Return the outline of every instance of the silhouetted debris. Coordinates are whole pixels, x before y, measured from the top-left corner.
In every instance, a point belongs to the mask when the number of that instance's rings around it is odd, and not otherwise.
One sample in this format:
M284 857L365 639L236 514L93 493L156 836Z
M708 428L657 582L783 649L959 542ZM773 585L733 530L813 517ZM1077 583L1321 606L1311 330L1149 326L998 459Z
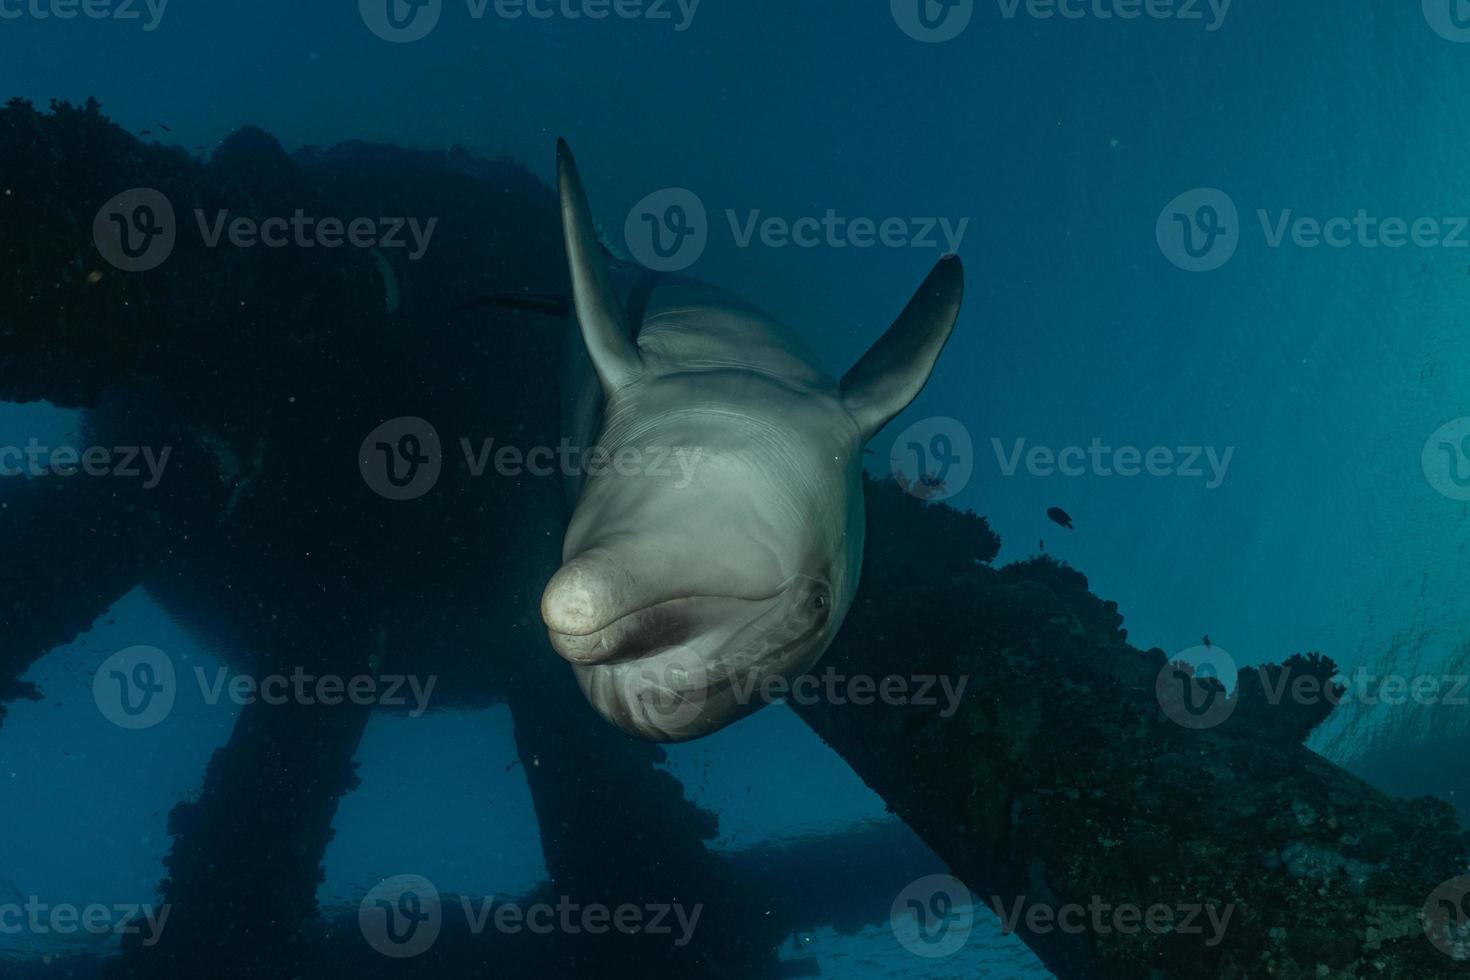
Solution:
M873 484L872 536L909 550L866 566L860 599L821 668L852 676L933 674L970 679L960 706L949 718L938 705L794 704L795 709L940 856L987 906L1087 904L1096 896L1114 905L1231 908L1231 918L1215 946L1204 933L1034 929L1022 918L1016 930L1060 978L1419 978L1464 976L1464 968L1426 939L1420 912L1434 889L1470 869L1470 843L1447 804L1434 799L1392 800L1303 747L1301 739L1331 708L1265 696L1283 676L1328 683L1336 667L1315 654L1239 676L1234 713L1213 727L1190 729L1164 715L1155 687L1167 655L1127 646L1116 606L1093 597L1080 573L1042 557L994 571L983 563L989 550L957 553L930 513L892 507L893 486Z
M329 674L346 679L388 668L438 680L432 708L512 703L525 765L556 889L576 900L674 896L714 913L689 945L672 951L667 937L612 945L576 937L537 946L539 975L558 975L558 964L592 964L610 976L771 975L782 930L767 892L745 893L708 848L715 818L689 803L655 747L631 741L599 721L547 644L535 607L540 588L557 565L563 509L558 481L471 473L458 440L514 439L526 447L558 444L560 324L514 311L472 307L472 298L521 292L551 296L568 291L554 194L517 164L358 143L288 156L268 133L248 127L223 142L209 164L135 139L104 118L95 103L42 115L23 102L0 114L0 398L85 408L86 438L100 445L171 447L168 477L146 493L119 479L17 480L0 484L0 544L13 556L0 573L0 698L22 690L13 682L34 660L88 627L121 593L141 584L181 627L252 675ZM162 898L173 911L163 942L147 947L133 937L109 969L114 977L280 980L301 976L319 925L315 896L338 802L358 782L352 759L367 713L356 705L255 705L242 708L228 743L211 758L198 794L173 808ZM440 219L432 248L417 262L392 249L208 247L195 219L289 217L299 209L317 217L410 216ZM355 451L384 420L411 414L439 425L446 458L433 492L411 503L384 500L364 478ZM172 202L180 232L166 262L143 272L123 273L103 258L92 237L93 217L110 196L130 187L154 188ZM406 975L355 935L352 943L385 975ZM498 977L512 975L471 945L470 957Z
M441 706L518 699L522 757L559 760L531 784L554 876L605 893L633 875L650 892L679 888L728 910L727 923L687 958L645 963L643 974L761 976L782 920L752 926L743 916L763 904L709 855L712 818L688 802L651 747L623 742L575 698L580 722L539 716L528 692L551 691L525 663L549 654L535 618L535 597L556 559L556 491L532 480L478 480L451 462L433 493L412 505L388 504L365 486L351 452L382 420L412 413L436 420L446 437L503 435L494 424L513 424L526 444L555 444L560 332L522 313L470 307L476 296L566 292L554 195L522 167L455 154L420 154L362 143L289 155L258 129L239 132L205 165L179 150L144 144L103 118L97 104L56 103L46 115L14 99L0 113L0 399L87 408L88 436L101 444L175 446L174 478L148 497L68 498L43 483L5 485L5 553L42 557L1 580L0 699L31 694L17 679L35 658L80 632L123 592L141 583L181 622L237 662L277 671L324 658L344 677L360 669L370 650L441 680ZM1441 801L1393 801L1306 750L1300 741L1331 709L1271 695L1288 674L1326 682L1332 662L1306 655L1207 689L1231 714L1209 728L1187 728L1163 714L1157 688L1168 656L1128 646L1117 606L1093 596L1084 575L1045 556L994 570L1000 543L983 517L920 501L888 482L869 485L869 533L862 591L823 668L853 674L970 678L959 704L796 704L796 709L984 901L1206 903L1234 910L1219 944L1179 932L1061 934L1020 923L1021 933L1060 977L1377 977L1389 980L1457 975L1463 970L1426 941L1418 915L1431 889L1470 868L1470 843ZM118 975L297 977L319 939L314 893L336 803L356 782L351 762L360 713L245 713L206 773L202 794L174 811L165 898L178 904L168 944L151 955L130 945ZM145 275L121 274L100 257L90 234L100 204L130 187L158 188L186 222L194 211L260 218L309 207L322 215L410 214L444 217L430 261L325 249L213 250L183 234L167 262ZM392 975L511 976L513 961L546 971L544 946L486 963L484 948L469 939ZM365 977L392 964L354 939ZM599 950L573 942L553 958L585 963ZM84 494L118 481L68 482Z

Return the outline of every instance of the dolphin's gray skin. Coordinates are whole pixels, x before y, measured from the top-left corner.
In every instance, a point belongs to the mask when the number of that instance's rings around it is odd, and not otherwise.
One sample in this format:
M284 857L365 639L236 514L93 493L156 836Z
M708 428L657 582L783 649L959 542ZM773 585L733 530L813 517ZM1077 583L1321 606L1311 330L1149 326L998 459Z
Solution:
M570 662L591 705L613 724L631 734L656 741L683 741L713 732L765 704L762 683L808 671L826 649L854 599L863 549L862 446L919 394L956 322L963 292L963 268L956 257L942 259L897 321L839 383L825 373L798 337L763 313L717 289L681 279L658 285L647 297L638 323L630 326L570 151L564 142L558 146L558 176L576 319L595 376L593 409L579 413L583 429L601 424L595 444L617 461L583 481L563 547L563 565L545 588L540 610L555 649Z

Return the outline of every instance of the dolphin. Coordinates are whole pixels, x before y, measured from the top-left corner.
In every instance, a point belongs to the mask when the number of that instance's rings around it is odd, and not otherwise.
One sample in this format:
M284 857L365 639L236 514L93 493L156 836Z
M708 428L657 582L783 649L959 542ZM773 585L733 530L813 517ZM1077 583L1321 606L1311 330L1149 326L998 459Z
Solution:
M565 386L571 400L564 408L568 438L595 447L569 493L574 507L564 540L561 566L543 590L541 614L554 649L570 663L589 703L609 722L631 735L654 741L685 741L714 732L775 699L775 683L809 671L828 647L854 600L864 545L863 446L920 393L957 321L963 294L963 266L954 255L941 259L893 325L838 382L793 332L753 306L721 290L685 278L656 278L629 268L604 252L571 150L559 140L557 166L562 222L573 292Z

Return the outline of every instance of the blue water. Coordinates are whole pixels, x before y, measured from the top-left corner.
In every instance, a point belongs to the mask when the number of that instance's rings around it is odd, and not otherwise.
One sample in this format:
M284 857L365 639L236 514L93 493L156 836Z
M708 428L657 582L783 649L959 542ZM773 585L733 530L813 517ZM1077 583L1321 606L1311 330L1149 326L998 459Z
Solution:
M1470 47L1417 5L1236 0L1220 22L1155 19L1005 17L1003 3L976 3L969 28L948 43L920 43L900 29L887 3L703 1L681 31L674 20L474 17L452 0L427 38L395 45L373 35L351 4L170 3L159 21L0 19L0 96L99 100L119 125L201 154L243 124L259 125L290 149L360 139L517 158L549 182L556 136L571 139L608 239L627 251L623 217L653 191L687 187L709 211L709 245L688 273L747 295L795 326L839 373L887 326L945 245L847 247L741 245L728 217L948 218L970 280L963 318L925 393L873 446L876 472L904 427L941 415L961 421L974 476L949 502L985 514L1004 541L1001 562L1045 550L1087 572L1095 593L1119 602L1135 645L1183 652L1207 634L1243 666L1317 649L1339 661L1417 672L1444 670L1465 644L1467 508L1420 459L1435 430L1470 413L1470 231L1452 245L1272 247L1272 227L1284 217L1433 219L1448 233L1468 213ZM91 672L116 649L145 641L190 664L221 661L141 592L130 593L96 627L31 670L47 699L15 704L0 736L0 883L59 901L148 901L161 874L169 806L196 793L205 761L229 735L233 708L183 704L167 730L120 734L90 704ZM416 868L452 892L516 894L545 878L523 776L485 760L515 760L508 717L500 710L372 720L358 755L364 785L344 799L319 896L326 908L351 908L380 877ZM719 810L725 850L888 819L876 797L782 707L670 754L696 800ZM942 967L904 954L886 923L849 937L821 930L799 941L834 976L1048 976L982 908L972 944ZM1004 472L1017 442L1056 450L1105 445L1230 453L1222 473L1170 476ZM1181 270L1155 234L1165 205L1198 188L1219 188L1237 209L1235 254L1212 272ZM74 431L72 414L38 404L0 407L0 445ZM1346 763L1363 754L1378 714L1348 709L1319 738L1322 751ZM0 936L0 957L36 955L36 939ZM1069 533L1046 518L1054 505L1076 521Z

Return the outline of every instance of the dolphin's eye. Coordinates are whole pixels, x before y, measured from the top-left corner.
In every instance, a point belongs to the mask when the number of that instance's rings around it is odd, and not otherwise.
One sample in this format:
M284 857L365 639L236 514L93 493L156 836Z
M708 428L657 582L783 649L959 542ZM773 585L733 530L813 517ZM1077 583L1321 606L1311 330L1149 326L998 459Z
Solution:
M828 603L828 595L824 592L818 590L813 597L812 602L813 606L818 610L825 609Z

